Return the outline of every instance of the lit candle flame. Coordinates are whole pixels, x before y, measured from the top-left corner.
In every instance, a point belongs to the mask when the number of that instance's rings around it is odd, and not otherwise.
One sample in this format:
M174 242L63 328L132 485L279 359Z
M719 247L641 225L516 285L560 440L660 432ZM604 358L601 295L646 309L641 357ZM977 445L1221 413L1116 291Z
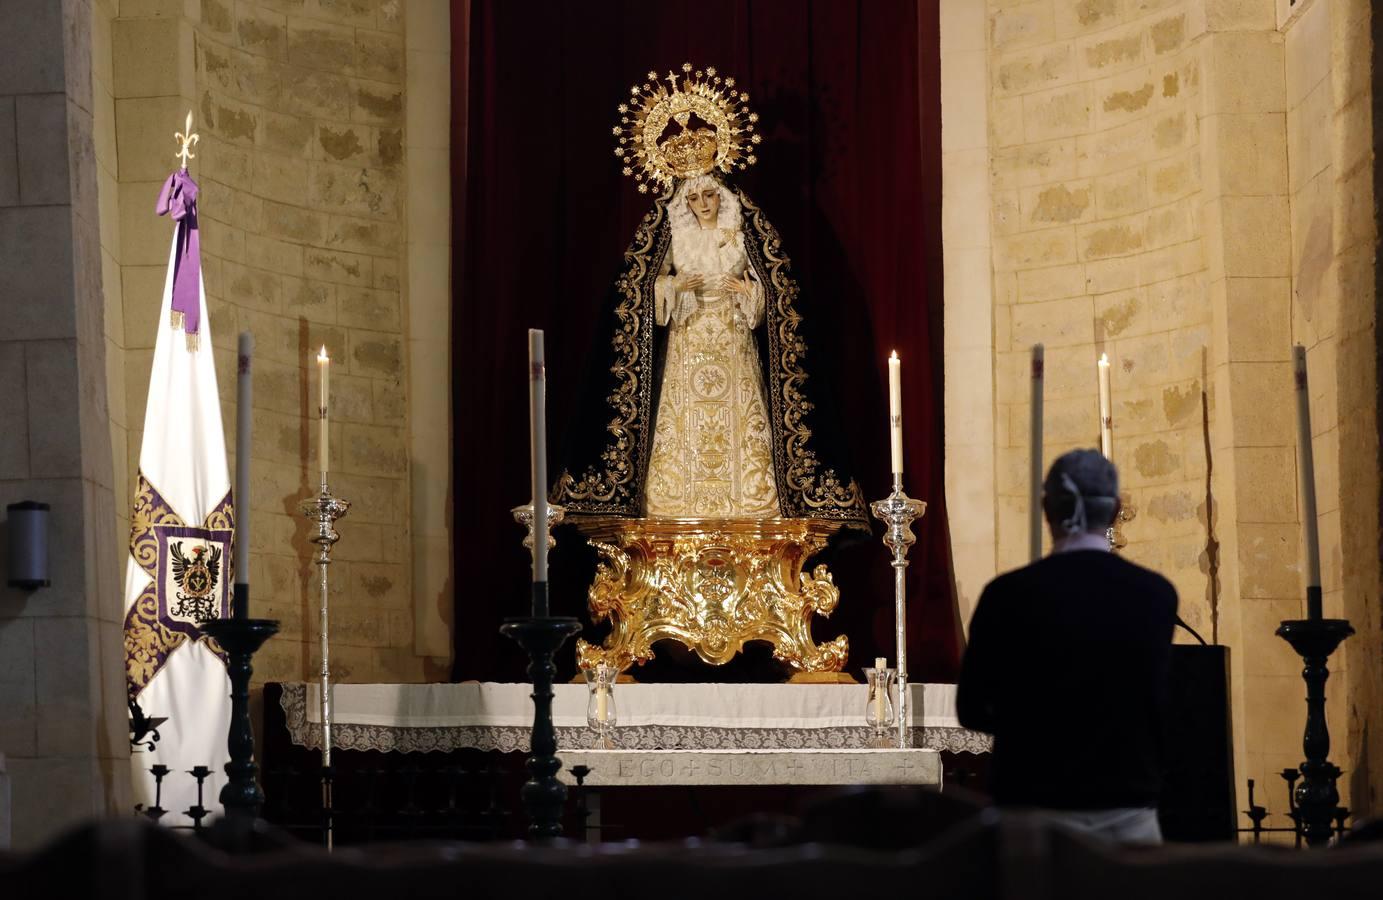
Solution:
M1106 353L1102 353L1098 361L1098 365L1103 366L1109 366L1108 358Z
M329 362L329 358L326 350L325 345L322 345L317 358L318 362Z
M891 354L890 359L895 360L899 358L897 354L896 350L891 352Z

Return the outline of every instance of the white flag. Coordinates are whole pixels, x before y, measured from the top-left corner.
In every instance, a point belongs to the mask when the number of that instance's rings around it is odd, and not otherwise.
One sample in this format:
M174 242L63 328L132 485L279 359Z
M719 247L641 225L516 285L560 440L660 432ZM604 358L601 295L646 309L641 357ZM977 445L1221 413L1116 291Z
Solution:
M202 806L220 813L219 793L224 783L230 708L230 685L222 651L200 631L204 621L230 616L234 512L204 289L200 275L195 220L196 186L183 174L173 191L183 190L184 208L175 209L176 227L159 318L131 521L124 628L127 689L145 716L162 719L155 748L137 747L131 758L136 799L148 808L155 802L155 780L148 769L159 762L169 768L158 804L170 813L161 819L162 824L191 824L184 812L198 802L195 778L187 772L199 765L211 769L202 791ZM181 303L173 303L177 268ZM162 213L169 190L168 184L159 205Z

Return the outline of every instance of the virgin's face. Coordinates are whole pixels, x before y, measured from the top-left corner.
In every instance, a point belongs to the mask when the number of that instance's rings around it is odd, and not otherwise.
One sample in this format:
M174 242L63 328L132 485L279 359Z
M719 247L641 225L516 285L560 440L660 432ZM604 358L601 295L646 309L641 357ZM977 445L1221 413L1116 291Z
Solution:
M687 204L702 228L714 227L717 223L720 204L720 191L715 185L708 185L699 189L693 190L687 194Z

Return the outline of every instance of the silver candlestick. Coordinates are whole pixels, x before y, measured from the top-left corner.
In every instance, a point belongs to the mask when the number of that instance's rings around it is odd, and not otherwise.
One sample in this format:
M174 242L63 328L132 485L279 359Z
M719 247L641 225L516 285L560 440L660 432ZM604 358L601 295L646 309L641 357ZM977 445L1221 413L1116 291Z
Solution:
M894 555L891 564L894 570L896 659L898 694L897 714L898 746L902 750L910 747L909 728L909 697L906 640L906 600L905 571L908 564L906 557L909 549L916 541L910 525L925 513L927 503L907 497L903 490L901 473L893 473L893 492L887 498L871 503L872 514L887 525L882 541Z
M320 692L323 806L324 816L324 843L329 851L333 846L332 809L332 740L328 617L329 595L328 568L331 562L332 547L341 537L334 527L336 521L345 516L350 507L350 502L332 496L327 482L322 480L318 496L301 502L300 509L303 515L316 525L310 541L319 547L314 561L319 570L320 596L319 620L321 661L320 674Z
M534 516L533 503L512 507L511 513L515 521L526 529L526 535L521 544L528 550L533 550L534 534ZM564 506L549 503L547 507L548 543L549 550L555 548L556 541L552 534L552 529L563 522L565 511Z

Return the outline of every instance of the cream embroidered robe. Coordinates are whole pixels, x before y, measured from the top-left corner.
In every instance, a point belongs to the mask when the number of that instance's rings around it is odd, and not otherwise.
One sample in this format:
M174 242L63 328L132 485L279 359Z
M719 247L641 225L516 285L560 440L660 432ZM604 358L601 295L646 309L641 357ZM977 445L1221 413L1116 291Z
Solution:
M646 487L646 514L652 516L709 517L769 517L779 515L762 372L753 332L764 316L764 292L756 280L749 295L721 290L718 283L723 274L742 279L747 267L743 236L737 229L675 229L663 270L656 282L656 323L670 329ZM706 282L696 291L676 291L677 277L702 274Z

